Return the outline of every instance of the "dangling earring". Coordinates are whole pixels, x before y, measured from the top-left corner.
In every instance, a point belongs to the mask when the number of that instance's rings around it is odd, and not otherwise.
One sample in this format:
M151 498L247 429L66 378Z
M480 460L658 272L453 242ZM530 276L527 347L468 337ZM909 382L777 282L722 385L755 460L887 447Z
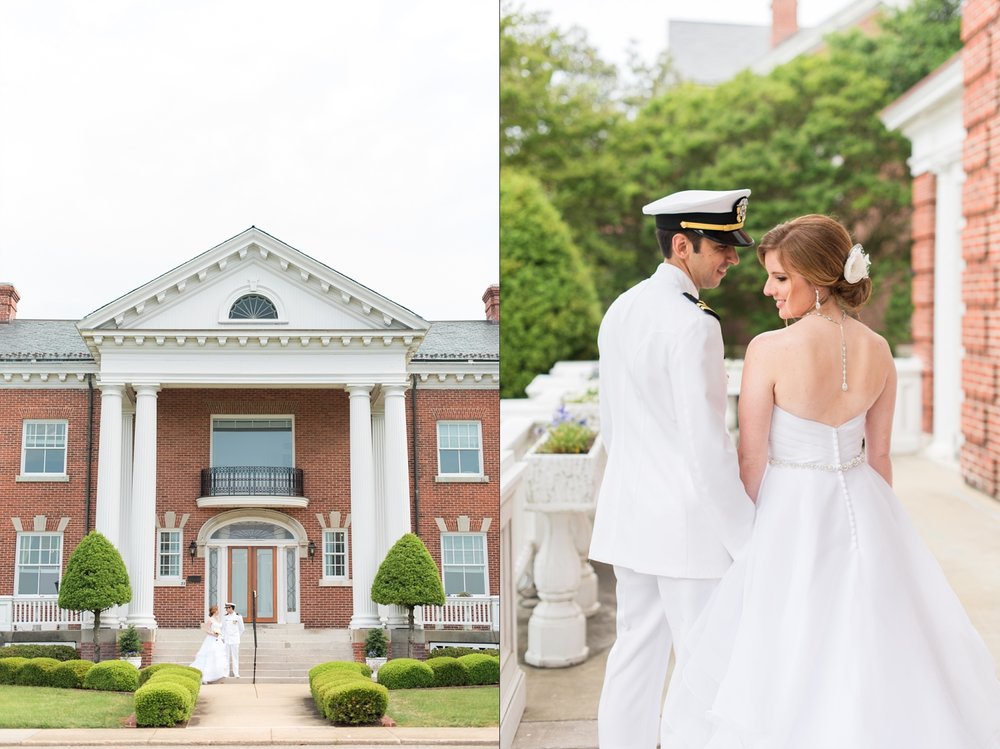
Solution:
M821 309L821 306L818 288L815 291L816 298L815 305L815 309L818 313Z

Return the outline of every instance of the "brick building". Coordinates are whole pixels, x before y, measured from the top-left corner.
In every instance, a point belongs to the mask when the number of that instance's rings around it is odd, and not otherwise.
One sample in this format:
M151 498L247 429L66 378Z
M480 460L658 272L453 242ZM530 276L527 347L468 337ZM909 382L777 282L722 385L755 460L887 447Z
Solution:
M56 607L57 587L68 558L84 533L95 527L119 548L130 574L133 601L105 617L111 628L129 622L144 630L196 627L211 604L233 600L244 617L265 624L358 630L405 623L405 611L377 606L369 589L386 550L406 531L420 534L441 570L449 604L424 611L425 625L442 627L439 639L497 641L493 626L499 586L498 474L499 442L498 287L487 289L483 320L430 322L256 228L251 228L77 321L16 319L18 293L12 284L0 284L0 639L44 638L38 631L75 630L71 614Z

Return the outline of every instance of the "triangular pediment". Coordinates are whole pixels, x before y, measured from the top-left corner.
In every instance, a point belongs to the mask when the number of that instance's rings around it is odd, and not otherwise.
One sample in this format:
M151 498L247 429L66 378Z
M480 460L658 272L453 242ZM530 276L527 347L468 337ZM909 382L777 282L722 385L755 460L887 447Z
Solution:
M257 228L252 227L86 316L77 326L82 331L216 331L267 330L381 332L426 331L430 324L418 315ZM268 319L230 319L231 306L246 295L259 295L272 303L277 317Z

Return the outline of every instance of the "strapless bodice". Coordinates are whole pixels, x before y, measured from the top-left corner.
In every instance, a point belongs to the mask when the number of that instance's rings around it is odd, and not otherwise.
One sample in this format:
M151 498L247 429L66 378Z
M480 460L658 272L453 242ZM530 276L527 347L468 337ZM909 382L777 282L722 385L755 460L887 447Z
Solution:
M865 428L865 412L861 413L839 426L835 427L795 415L774 405L769 440L769 459L780 463L830 465L847 464L861 454Z

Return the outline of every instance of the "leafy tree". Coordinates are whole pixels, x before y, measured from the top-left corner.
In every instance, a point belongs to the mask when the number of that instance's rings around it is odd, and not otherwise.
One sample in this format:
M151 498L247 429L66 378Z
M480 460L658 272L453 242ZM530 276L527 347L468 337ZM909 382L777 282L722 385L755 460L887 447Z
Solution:
M58 604L61 608L74 611L87 611L94 615L93 636L95 661L100 661L100 649L99 634L101 613L108 608L131 601L131 590L128 575L123 561L117 549L98 531L92 531L83 538L70 557L59 589Z
M446 600L438 568L420 538L411 532L402 536L390 549L378 570L371 589L371 597L374 602L385 605L398 605L408 608L408 656L413 657L414 608L419 605L443 605Z
M538 181L508 169L500 175L501 276L507 308L501 328L501 397L519 397L536 374L547 371L556 362L564 359L591 358L596 355L596 333L600 318L599 304L589 272L558 213L547 200Z

